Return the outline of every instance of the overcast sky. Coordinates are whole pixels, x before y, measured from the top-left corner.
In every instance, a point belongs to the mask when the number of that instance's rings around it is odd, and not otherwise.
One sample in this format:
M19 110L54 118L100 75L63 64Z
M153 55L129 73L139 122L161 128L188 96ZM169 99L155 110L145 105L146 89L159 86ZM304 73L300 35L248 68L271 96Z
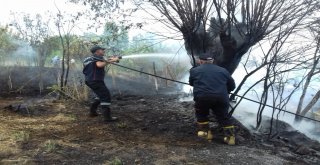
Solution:
M33 14L44 14L46 11L57 12L54 2L56 2L57 6L62 10L70 10L72 11L81 10L81 6L79 6L72 4L68 3L68 5L64 4L66 0L1 0L0 12L1 16L0 19L1 25L5 24L10 23L10 12L23 12Z
M79 11L83 11L87 9L84 5L77 5L72 3L68 3L68 0L1 0L0 13L1 17L0 18L0 25L4 26L11 23L13 16L10 16L10 12L21 13L19 12L28 13L32 15L39 14L45 17L45 13L49 11L51 13L57 13L57 9L55 3L59 9L63 12L72 13ZM166 36L170 36L168 29L164 27L159 23L147 21L150 25L146 25L141 29L131 29L129 35L134 35L138 33L150 32L161 33L165 34ZM149 15L143 12L139 11L126 18L133 22L146 21L142 18L150 17ZM80 33L87 32L85 28L81 30L75 33ZM125 7L129 7L132 5L125 2Z

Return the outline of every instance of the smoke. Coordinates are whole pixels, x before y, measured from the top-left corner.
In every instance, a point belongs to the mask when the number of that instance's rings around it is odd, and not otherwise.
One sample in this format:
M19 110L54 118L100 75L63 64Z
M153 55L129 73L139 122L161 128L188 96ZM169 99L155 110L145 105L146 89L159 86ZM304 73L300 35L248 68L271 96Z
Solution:
M287 123L291 125L295 129L303 133L312 139L320 141L320 124L313 121L304 118L300 124L295 124L294 119L295 115L283 112L279 112L279 110L275 110L273 117L278 119ZM259 108L259 104L246 100L242 100L238 107L236 109L233 115L239 121L250 130L254 133L256 130L256 120L257 112ZM298 90L292 97L290 101L287 105L285 110L295 113L297 106L301 93L302 92ZM254 92L250 92L244 97L251 99L259 101L257 95L263 91L263 86L257 86L254 88ZM239 68L233 75L233 77L238 85L245 75L245 71ZM246 84L240 92L245 90L258 79L261 74L259 73L248 80ZM269 119L272 117L273 109L269 107L266 107L262 114L264 119ZM294 87L289 83L285 88L284 95L288 95ZM190 90L192 90L192 86L184 85L182 91L187 94L190 94ZM189 96L180 98L180 101L193 101L193 96ZM310 100L314 91L310 91L306 96L306 100ZM182 80L183 81L187 82L189 75L190 74L186 74ZM320 104L319 101L314 108L314 110L320 109ZM272 105L272 101L273 100L269 99L267 104ZM263 122L265 124L269 124L267 121L267 123ZM272 98L270 94L269 98Z
M4 55L4 59L1 64L3 66L11 66L15 65L22 66L35 66L37 63L37 54L29 44L25 42L16 40L13 40L14 44L15 44L17 45L17 49L14 51Z
M280 121L283 121L289 124L295 129L303 133L312 139L320 141L320 137L316 133L317 125L319 125L320 124L304 118L300 124L295 124L294 121L295 115L286 113L284 112L280 112L280 114L278 110L275 110L274 117L275 118L276 118L278 113L279 113L278 118ZM257 112L259 105L246 100L245 100L240 103L240 104L235 111L233 115L236 119L238 119L241 123L252 131L255 131L256 123L256 118ZM272 117L272 113L273 109L268 107L264 110L263 115L263 119L268 119ZM291 131L293 130L289 130L287 131ZM268 124L270 123L265 123Z
M173 54L167 54L159 53L157 54L138 54L123 56L124 59L121 63L125 65L129 65L129 62L126 63L129 59L138 61L137 63L133 63L135 68L145 66L151 68L151 70L144 70L151 73L152 68L150 66L150 61L154 61L159 69L168 64L172 66L171 70L174 70L181 75L175 78L184 82L188 82L189 76L188 71L191 67L190 60L187 55L183 53ZM10 53L3 62L6 61L1 65L10 66L18 65L21 66L36 66L37 57L36 53L27 43L19 42L19 47L14 53ZM243 100L234 113L234 117L238 119L241 123L251 130L253 131L256 126L256 116L259 105L249 101ZM286 122L301 132L313 139L320 141L319 135L320 129L319 123L315 123L304 119L299 125L294 125L294 115L288 114L280 111L279 116L279 120ZM184 92L187 97L180 98L180 101L193 101L192 92L192 87L187 85L178 86L180 91ZM286 110L293 112L295 112L301 91L298 91L292 98L288 105ZM234 79L238 85L246 74L246 73L243 69L239 68L233 75ZM263 89L260 85L256 87L254 92L250 92L245 96L254 100L258 100L255 92L260 93ZM247 82L243 89L244 90L258 78L263 70L257 73L250 79ZM268 118L272 116L272 108L266 108L263 113L263 117ZM312 95L315 92L310 90L305 99L307 100L311 99ZM288 94L293 88L292 84L287 84L286 91ZM28 75L31 75L27 79L35 76L32 72L36 73L36 70L29 70ZM135 86L131 87L133 82L123 85L124 86L135 88ZM154 87L150 86L145 91L152 91ZM152 83L154 79L150 79L145 83ZM122 76L129 78L130 74ZM139 84L137 84L136 89L140 89ZM21 75L17 74L16 77L24 77ZM2 84L6 84L7 80L4 80ZM142 90L136 90L137 94ZM270 100L267 104L273 104ZM16 78L16 82L21 80L19 79ZM316 107L320 107L319 102ZM149 63L147 65L142 62ZM1 76L5 78L9 76ZM274 114L278 114L277 110ZM121 81L120 85L124 83ZM36 85L36 82L32 83ZM112 82L108 83L112 85ZM312 82L315 84L318 82ZM318 135L315 133L318 132Z

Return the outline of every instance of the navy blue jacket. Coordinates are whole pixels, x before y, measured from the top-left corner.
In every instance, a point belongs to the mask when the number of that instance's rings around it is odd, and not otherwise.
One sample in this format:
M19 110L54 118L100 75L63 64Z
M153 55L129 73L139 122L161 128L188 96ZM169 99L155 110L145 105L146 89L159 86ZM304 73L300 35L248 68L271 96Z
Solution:
M203 64L199 66L191 69L190 72L190 76L189 81L190 85L194 87L193 90L194 98L209 97L216 97L221 98L227 101L229 98L228 96L231 91L235 89L235 83L229 72L225 69L216 65L212 64Z
M86 58L83 62L83 67L84 65L83 72L84 76L85 74L85 80L88 81L102 81L104 80L105 72L104 67L102 68L97 67L96 64L97 61L104 61L103 57L101 56L93 55L91 56Z

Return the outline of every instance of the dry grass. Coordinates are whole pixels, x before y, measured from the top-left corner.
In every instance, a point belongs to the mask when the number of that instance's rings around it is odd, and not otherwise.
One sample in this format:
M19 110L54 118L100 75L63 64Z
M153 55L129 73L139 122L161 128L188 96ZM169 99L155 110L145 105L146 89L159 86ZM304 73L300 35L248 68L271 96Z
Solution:
M70 125L76 120L76 116L74 114L60 113L67 110L64 104L60 102L53 103L48 101L48 103L44 102L45 103L40 103L39 107L43 106L40 104L46 104L51 105L52 109L49 108L50 114L45 116L39 116L27 117L16 114L11 112L3 111L0 114L0 164L34 164L33 160L36 155L40 153L51 153L57 151L60 142L51 138L56 138L55 132L66 132L69 127L65 125ZM10 104L14 102L10 100L5 100L0 106L3 107Z
M266 153L265 155L255 154L262 149L249 148L242 146L229 148L222 144L216 143L208 146L206 142L197 141L197 137L190 135L193 124L189 122L188 116L173 110L173 109L185 112L184 106L180 104L171 105L175 102L167 102L162 99L153 98L148 100L148 105L138 101L142 98L132 96L116 101L119 103L113 104L115 115L122 117L123 120L117 123L103 124L103 117L90 118L86 116L89 107L75 103L69 102L47 100L47 102L38 102L34 109L46 107L45 113L35 116L22 116L15 113L1 110L1 107L15 102L11 100L1 100L0 105L0 164L94 164L109 164L113 165L132 164L184 164L187 162L190 164L199 164L199 159L206 163L215 160L227 160L244 164L249 163L246 157L248 154L255 155L254 159L249 162L253 164L263 164L265 161L269 164L280 164L286 162L278 156ZM201 158L197 159L197 154L201 154ZM227 154L224 153L237 153L237 155ZM273 160L269 162L266 160Z
M56 116L49 118L46 119L46 121L51 122L62 122L62 123L75 121L76 120L76 116L72 114L68 114L58 113Z

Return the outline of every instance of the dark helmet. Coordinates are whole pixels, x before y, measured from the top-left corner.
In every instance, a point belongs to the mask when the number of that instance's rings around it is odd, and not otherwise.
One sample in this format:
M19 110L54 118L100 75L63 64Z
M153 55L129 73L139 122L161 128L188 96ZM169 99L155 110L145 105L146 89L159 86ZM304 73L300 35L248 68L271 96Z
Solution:
M101 50L105 50L106 49L100 46L96 46L98 45L94 46L90 49L90 51L93 55L97 50L103 49Z

